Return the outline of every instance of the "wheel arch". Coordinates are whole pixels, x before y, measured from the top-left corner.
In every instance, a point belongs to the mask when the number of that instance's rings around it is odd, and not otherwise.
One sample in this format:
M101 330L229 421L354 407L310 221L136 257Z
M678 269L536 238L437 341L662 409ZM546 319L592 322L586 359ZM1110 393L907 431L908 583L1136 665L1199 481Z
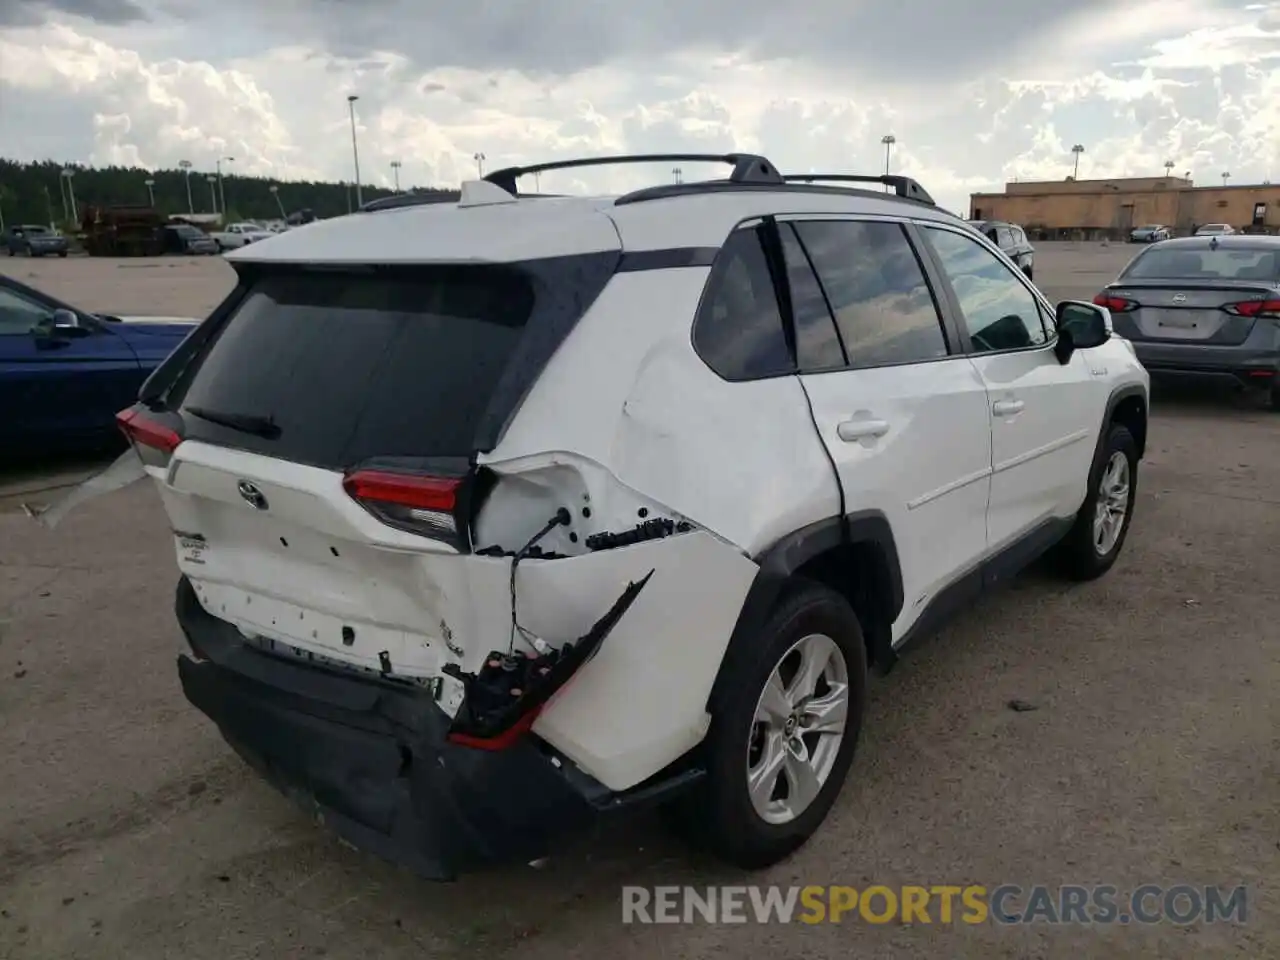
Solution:
M891 627L903 607L904 591L897 548L890 522L881 511L867 510L815 522L778 539L754 558L760 567L746 597L708 699L708 710L714 714L724 692L729 663L757 642L756 630L796 582L809 579L826 585L849 600L862 625L869 661L887 669L893 658Z
M1105 434L1114 423L1124 426L1133 437L1136 445L1139 459L1144 457L1148 431L1148 406L1149 402L1147 391L1140 385L1132 384L1115 389L1108 399L1104 421L1103 436L1099 436L1099 444L1105 442Z

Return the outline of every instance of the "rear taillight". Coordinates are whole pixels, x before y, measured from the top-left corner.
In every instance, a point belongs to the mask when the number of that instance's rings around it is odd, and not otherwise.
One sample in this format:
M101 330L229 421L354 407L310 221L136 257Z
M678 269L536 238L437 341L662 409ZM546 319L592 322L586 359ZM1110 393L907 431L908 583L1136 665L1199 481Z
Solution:
M373 470L358 470L344 477L343 486L348 494L382 522L407 532L456 543L459 532L456 514L462 480Z
M175 431L146 417L137 407L130 407L118 413L116 417L117 424L146 466L167 467L172 454L181 441L180 435Z
M1111 296L1103 292L1093 297L1093 303L1106 308L1112 313L1120 313L1129 312L1140 306L1137 302L1129 299Z
M1261 318L1280 319L1280 300L1273 299L1255 300L1238 302L1224 305L1222 309L1231 314L1248 318Z

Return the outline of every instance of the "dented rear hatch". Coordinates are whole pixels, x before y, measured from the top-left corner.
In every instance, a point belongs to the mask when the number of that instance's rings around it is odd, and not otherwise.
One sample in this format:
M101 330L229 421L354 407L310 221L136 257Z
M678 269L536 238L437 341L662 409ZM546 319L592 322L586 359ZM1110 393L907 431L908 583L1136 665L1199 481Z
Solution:
M149 381L126 429L152 468L172 523L179 562L206 610L276 652L337 662L354 668L409 678L434 678L445 661L465 661L467 638L483 655L500 637L466 638L468 613L474 606L472 568L495 561L472 556L471 519L484 487L474 468L476 453L492 447L552 352L613 274L616 249L514 263L409 265L237 263L242 286L188 349Z

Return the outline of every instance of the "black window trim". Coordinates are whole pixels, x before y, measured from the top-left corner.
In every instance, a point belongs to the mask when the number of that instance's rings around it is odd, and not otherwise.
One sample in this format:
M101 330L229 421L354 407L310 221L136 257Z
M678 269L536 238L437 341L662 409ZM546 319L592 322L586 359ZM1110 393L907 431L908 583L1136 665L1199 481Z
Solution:
M776 236L775 218L770 215L753 214L737 222L727 233L708 272L696 304L689 327L689 344L695 355L710 372L725 383L750 383L796 376L798 371L796 360L795 334L789 314L789 288L787 293L788 301L786 305L778 288L778 268L781 256L781 248ZM699 348L697 340L698 323L709 298L714 294L714 282L733 236L743 230L760 231L760 239L772 283L790 363L790 369L771 374L747 377L730 377L715 368ZM774 237L773 243L765 242L764 237L772 232Z
M960 304L938 254L926 235L920 230L920 242L941 281L954 321L963 354L974 357L981 357L1044 351L1052 351L1058 339L1056 324L1056 310L1041 293L1026 278L1022 271L1005 262L1005 257L996 257L1002 266L1029 292L1042 312L1041 324L1049 335L1044 344L998 350L979 350L974 348ZM917 228L934 228L953 233L972 240L976 231L966 231L941 222L916 219L911 226ZM993 247L984 235L979 234L980 240L988 248Z
M891 223L900 227L922 273L938 314L940 329L947 352L943 356L890 362L858 364L850 361L841 336L841 347L845 349L846 363L844 367L800 371L804 375L811 376L833 373L927 364L953 360L964 355L958 335L959 331L946 303L939 295L939 275L922 254L918 237L912 232L913 221L907 218L880 214L855 214L835 213L831 214L807 212L777 215L779 221L791 224L809 222L849 222L853 223L876 222ZM830 300L798 229L794 231L799 240L821 289L838 334L840 329L830 305Z

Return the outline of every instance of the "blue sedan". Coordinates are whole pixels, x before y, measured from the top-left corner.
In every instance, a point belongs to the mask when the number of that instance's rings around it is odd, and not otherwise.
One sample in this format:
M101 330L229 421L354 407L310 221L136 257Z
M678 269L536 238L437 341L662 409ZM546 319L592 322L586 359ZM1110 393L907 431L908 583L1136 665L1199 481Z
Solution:
M8 277L0 276L0 460L14 460L52 454L95 450L113 443L119 436L114 418L117 412L135 403L142 382L200 322L194 318L164 317L116 317L90 313L74 307Z

